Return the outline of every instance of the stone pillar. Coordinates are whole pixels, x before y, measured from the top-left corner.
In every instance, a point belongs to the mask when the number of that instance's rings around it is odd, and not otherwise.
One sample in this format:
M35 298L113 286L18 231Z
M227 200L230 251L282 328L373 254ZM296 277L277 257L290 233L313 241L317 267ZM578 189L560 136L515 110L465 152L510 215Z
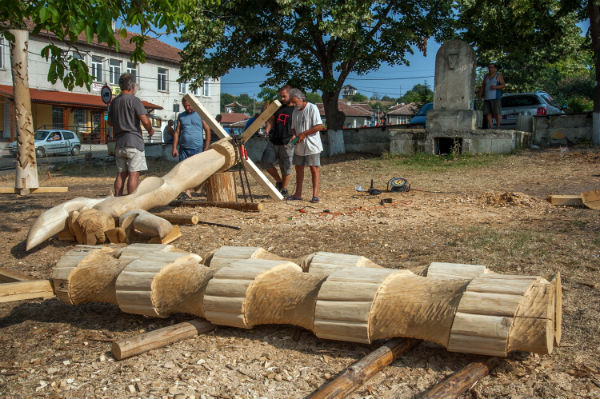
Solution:
M473 110L475 67L475 54L473 50L466 42L458 40L452 40L443 44L436 56L434 95L434 108L427 113L426 128L429 133L434 133L460 130L460 131L476 129L481 119L479 112Z

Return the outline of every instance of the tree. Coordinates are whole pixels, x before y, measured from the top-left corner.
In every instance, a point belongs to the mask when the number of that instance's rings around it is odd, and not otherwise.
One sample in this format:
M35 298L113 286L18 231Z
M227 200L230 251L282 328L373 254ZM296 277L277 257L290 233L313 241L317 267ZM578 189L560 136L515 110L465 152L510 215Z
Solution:
M90 43L95 40L119 51L118 35L125 37L127 33L125 27L114 31L112 25L113 21L120 21L123 26L138 27L141 33L130 40L137 46L130 57L133 62L145 62L144 42L152 35L176 32L181 25L191 20L189 13L190 5L201 0L150 0L117 2L110 0L0 0L0 22L0 34L12 43L14 38L9 29L30 29L33 35L46 30L55 35L56 39L42 49L41 53L50 63L47 79L53 83L60 79L69 91L75 86L85 86L90 89L92 78L84 61L72 57L72 52L77 50L77 44L80 34L84 34L86 41ZM58 43L66 45L67 49L59 48Z
M277 99L278 97L278 89L277 89L273 87L268 87L264 86L266 87L262 87L261 91L258 93L257 97L263 102L271 102Z
M321 91L328 125L332 129L342 129L344 117L337 107L340 91L350 72L360 75L377 69L382 62L392 65L405 64L407 54L412 54L413 45L423 49L430 35L439 38L448 33L453 16L452 1L421 0L381 1L350 0L344 1L311 0L295 2L280 0L259 0L253 7L243 0L224 0L209 7L201 4L192 11L193 20L182 33L181 41L187 43L182 53L182 78L191 81L206 76L219 77L232 68L253 67L259 65L269 68L269 75L265 85L277 86L285 83L311 91Z
M305 94L308 102L315 103L322 103L323 99L322 101L322 96L315 92L310 92Z
M364 102L368 100L367 96L357 92L357 93L352 96L351 99L352 102Z
M433 100L433 92L426 82L422 84L417 84L410 90L406 92L403 96L398 99L399 102L404 103L420 103L422 104L434 101Z

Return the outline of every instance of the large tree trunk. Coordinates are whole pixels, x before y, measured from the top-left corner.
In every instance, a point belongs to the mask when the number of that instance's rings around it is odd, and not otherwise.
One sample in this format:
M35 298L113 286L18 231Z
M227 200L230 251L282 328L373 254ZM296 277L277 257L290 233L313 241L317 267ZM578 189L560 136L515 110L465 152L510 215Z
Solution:
M593 116L592 139L593 144L600 145L600 5L597 4L595 0L588 0L588 11L590 19L590 28L593 54L595 69L596 81L596 85L594 89L593 100L594 104L593 109Z
M323 92L323 99L326 118L326 124L328 128L328 155L331 156L345 152L342 127L343 127L345 117L342 112L338 110L338 104L339 90L334 92Z
M28 55L28 40L29 32L25 30L10 30L16 39L10 45L11 53L12 71L17 128L17 135L18 147L16 173L15 187L20 194L28 194L30 189L39 187L37 169L34 139L34 132L31 108L31 102L28 81L28 69L27 65Z

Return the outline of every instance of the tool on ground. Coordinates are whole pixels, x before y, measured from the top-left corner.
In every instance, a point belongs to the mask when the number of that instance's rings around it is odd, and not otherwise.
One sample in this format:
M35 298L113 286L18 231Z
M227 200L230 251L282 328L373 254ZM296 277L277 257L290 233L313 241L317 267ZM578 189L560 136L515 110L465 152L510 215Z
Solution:
M372 178L371 180L371 184L369 189L368 192L371 195L377 195L381 194L381 191L374 188L374 182Z
M392 192L406 192L410 191L410 185L406 179L401 177L394 177L388 181L387 187L387 191Z

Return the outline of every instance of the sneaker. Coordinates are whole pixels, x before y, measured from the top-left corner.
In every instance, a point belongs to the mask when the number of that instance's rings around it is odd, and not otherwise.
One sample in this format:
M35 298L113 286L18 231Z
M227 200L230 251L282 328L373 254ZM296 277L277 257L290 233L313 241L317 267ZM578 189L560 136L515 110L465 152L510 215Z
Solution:
M313 197L310 202L313 203L317 203L319 202L319 198L317 197Z
M279 192L282 188L282 182L276 182L275 185L276 188Z
M302 199L303 198L296 197L293 195L288 197L287 196L286 200L293 201L301 201Z
M289 195L288 189L286 188L281 188L280 191L281 195L285 197Z

